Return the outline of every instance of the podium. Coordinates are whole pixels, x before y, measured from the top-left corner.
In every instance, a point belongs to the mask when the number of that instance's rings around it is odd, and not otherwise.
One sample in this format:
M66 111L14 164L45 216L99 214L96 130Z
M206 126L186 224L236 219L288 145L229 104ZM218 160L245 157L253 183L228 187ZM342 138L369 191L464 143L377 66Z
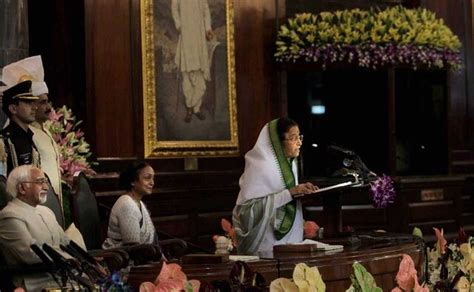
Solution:
M324 227L324 238L334 238L339 237L343 234L342 225L341 194L345 190L355 187L363 187L360 182L356 177L354 182L348 178L343 178L341 182L335 182L328 186L322 187L315 193L306 195L295 196L295 198L305 200L310 200L320 195L323 205L323 216L326 220Z

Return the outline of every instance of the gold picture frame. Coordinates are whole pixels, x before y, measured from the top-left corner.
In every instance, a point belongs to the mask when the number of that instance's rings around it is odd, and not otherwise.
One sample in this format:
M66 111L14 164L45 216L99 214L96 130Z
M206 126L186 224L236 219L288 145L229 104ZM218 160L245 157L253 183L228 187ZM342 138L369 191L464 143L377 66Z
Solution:
M235 73L233 8L233 0L140 0L143 95L144 153L146 158L173 157L205 157L238 155L239 151L238 139ZM197 51L207 52L207 59L199 56L200 68L194 71L191 54ZM204 31L204 41L197 25L193 23L203 23ZM188 36L201 36L190 41ZM207 50L200 50L204 45ZM197 20L190 25L191 20ZM191 53L186 55L187 50Z

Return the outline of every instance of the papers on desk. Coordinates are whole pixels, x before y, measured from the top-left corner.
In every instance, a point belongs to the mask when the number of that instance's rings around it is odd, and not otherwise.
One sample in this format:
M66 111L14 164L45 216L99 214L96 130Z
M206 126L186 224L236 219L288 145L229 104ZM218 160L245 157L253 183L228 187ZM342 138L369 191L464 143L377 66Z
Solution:
M298 243L275 245L273 249L274 254L301 253L313 253L318 252L333 253L339 252L343 250L343 245L331 245L324 243L312 240L307 239L303 241Z
M296 245L303 245L312 244L316 245L318 250L330 251L335 250L341 250L343 249L343 245L332 245L316 241L308 239L305 239L305 240L299 243L293 243Z
M354 183L352 181L349 181L345 182L330 186L322 188L321 188L310 194L297 194L292 197L296 198L306 196L323 192L330 190L347 186L348 186Z
M232 261L244 261L242 262L254 261L259 260L259 256L245 255L229 255L229 260Z

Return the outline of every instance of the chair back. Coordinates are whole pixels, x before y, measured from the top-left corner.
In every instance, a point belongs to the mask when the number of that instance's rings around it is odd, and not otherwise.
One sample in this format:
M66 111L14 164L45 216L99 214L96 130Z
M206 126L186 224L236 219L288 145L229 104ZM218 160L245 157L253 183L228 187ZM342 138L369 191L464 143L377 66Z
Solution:
M6 189L6 177L2 175L0 175L0 210L2 210L12 198L9 194Z
M64 217L63 214L62 207L59 200L59 196L57 195L52 187L50 182L48 178L48 183L49 189L48 187L47 201L43 204L42 205L47 207L51 209L55 215L56 218L60 226L64 229L65 227Z
M102 237L99 212L96 198L94 193L91 189L87 178L84 173L80 172L75 174L73 180L73 184L70 198L72 214L72 220L81 233L88 250L93 249L100 249L103 240Z

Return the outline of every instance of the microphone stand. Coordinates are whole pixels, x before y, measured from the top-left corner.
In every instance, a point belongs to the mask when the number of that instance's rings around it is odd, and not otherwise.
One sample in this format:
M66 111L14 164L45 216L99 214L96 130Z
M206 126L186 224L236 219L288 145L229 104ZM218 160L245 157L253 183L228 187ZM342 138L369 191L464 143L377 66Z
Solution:
M50 246L44 242L43 246L43 250L51 257L54 262L60 269L64 270L67 275L72 279L76 281L78 285L86 288L90 291L94 291L94 285L90 281L90 280L81 276L79 271L69 263L67 262L65 258Z
M48 272L52 277L53 279L58 285L61 289L65 288L67 284L67 276L62 273L61 274L61 283L59 280L56 276L54 270L57 270L57 267L55 265L43 251L40 247L33 243L30 247L33 251L41 260L47 267L48 268L50 268L54 271Z
M183 241L189 246L202 252L204 252L208 254L212 254L214 253L197 245L185 240L174 236L168 233L161 231L162 230L158 231L156 228L155 233L156 231L157 235L164 235L164 236L169 238L170 239L182 240ZM159 245L159 241L158 239L158 243ZM167 239L162 239L165 240ZM159 239L159 236L158 237Z
M73 248L72 249L71 245L65 246L61 244L60 247L61 249L79 261L83 272L85 272L90 279L94 282L96 282L101 279L107 277L107 273L103 270L102 270L97 267L98 263L92 263L88 261L79 253Z

